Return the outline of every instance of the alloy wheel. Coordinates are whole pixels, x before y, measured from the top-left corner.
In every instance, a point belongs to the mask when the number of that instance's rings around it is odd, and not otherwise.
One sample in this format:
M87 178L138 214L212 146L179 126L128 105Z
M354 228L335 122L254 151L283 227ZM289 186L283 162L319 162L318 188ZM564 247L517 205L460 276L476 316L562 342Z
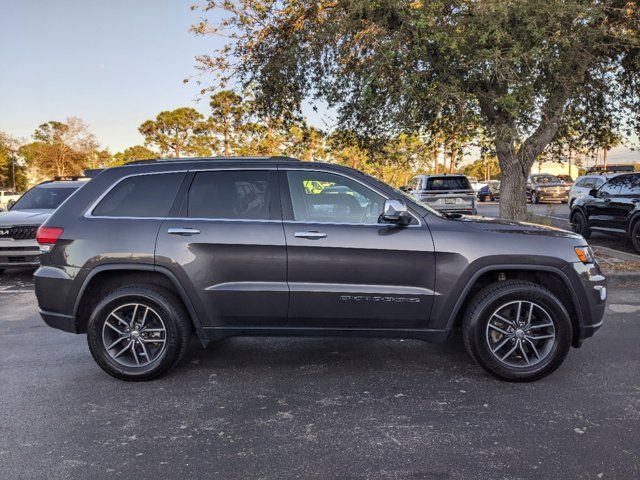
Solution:
M556 341L556 331L554 322L547 310L537 303L522 300L506 303L494 311L487 324L486 331L486 341L493 356L501 363L510 367L526 368L534 366L545 360L550 354Z
M153 309L147 305L136 303L129 303L116 307L107 317L102 328L102 340L105 349L110 358L119 364L128 367L144 367L161 358L165 350L167 338L167 332L165 324L160 315Z

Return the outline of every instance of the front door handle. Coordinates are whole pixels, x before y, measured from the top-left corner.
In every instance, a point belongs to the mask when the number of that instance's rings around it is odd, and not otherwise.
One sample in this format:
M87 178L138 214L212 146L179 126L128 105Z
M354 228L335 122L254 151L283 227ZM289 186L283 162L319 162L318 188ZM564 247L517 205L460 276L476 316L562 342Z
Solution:
M173 235L177 235L188 236L197 234L201 233L199 232L201 231L194 228L184 227L186 228L169 228L167 232Z
M315 239L326 238L327 234L322 232L314 231L308 231L304 232L295 232L294 235L295 237L300 238Z

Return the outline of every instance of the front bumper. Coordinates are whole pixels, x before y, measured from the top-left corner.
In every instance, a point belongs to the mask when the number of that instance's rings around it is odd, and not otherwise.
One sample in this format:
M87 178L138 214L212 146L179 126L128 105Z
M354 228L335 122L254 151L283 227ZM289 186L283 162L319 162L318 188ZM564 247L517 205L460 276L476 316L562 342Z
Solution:
M580 346L583 340L592 336L603 324L603 319L605 311L607 296L607 285L606 278L602 274L597 264L593 264L585 265L580 262L572 263L575 274L573 278L577 278L580 285L575 288L581 316L581 321L579 324L578 331L574 333L574 346Z
M38 266L40 262L39 244L33 239L21 240L5 239L0 239L0 268L34 266Z
M568 202L569 196L569 192L561 193L555 193L540 191L536 191L536 195L539 201L551 201L564 202Z

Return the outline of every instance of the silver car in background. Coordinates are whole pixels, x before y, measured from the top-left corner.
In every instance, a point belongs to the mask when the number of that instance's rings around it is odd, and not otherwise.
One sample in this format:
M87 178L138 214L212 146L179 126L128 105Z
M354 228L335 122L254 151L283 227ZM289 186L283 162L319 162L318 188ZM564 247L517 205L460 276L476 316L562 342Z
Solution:
M0 213L0 273L10 267L39 266L39 246L36 240L36 233L38 228L55 210L61 203L86 182L82 181L51 181L37 185L29 190L16 201L9 211Z
M593 173L591 174L586 174L577 178L571 188L569 195L569 206L571 207L576 199L589 196L589 192L593 189L597 189L608 180L620 174L621 173L613 173L607 174Z
M418 175L412 179L410 194L417 200L436 210L446 213L469 214L474 215L477 213L476 206L476 193L468 179L465 175L455 174L433 174L431 175Z

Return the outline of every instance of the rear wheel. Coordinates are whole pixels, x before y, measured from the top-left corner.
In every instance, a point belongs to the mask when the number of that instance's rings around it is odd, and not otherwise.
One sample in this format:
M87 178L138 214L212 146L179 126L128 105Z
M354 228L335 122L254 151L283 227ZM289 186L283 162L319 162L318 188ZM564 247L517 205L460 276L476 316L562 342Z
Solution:
M636 222L632 225L631 232L631 239L632 245L635 250L640 253L640 219L639 219L635 221Z
M180 301L169 291L153 286L128 286L116 290L107 295L95 308L88 323L87 337L90 350L96 362L108 374L123 380L148 380L163 374L175 365L185 353L190 333L190 324L186 313Z
M523 382L537 380L551 373L559 367L570 349L572 334L572 325L566 309L562 302L548 290L535 283L524 281L510 280L490 285L479 292L473 299L466 313L463 323L463 337L466 349L476 362L492 375L507 381Z
M585 216L581 211L577 211L571 218L571 223L573 231L581 235L586 239L590 238L591 233L591 229L589 227L587 220Z

